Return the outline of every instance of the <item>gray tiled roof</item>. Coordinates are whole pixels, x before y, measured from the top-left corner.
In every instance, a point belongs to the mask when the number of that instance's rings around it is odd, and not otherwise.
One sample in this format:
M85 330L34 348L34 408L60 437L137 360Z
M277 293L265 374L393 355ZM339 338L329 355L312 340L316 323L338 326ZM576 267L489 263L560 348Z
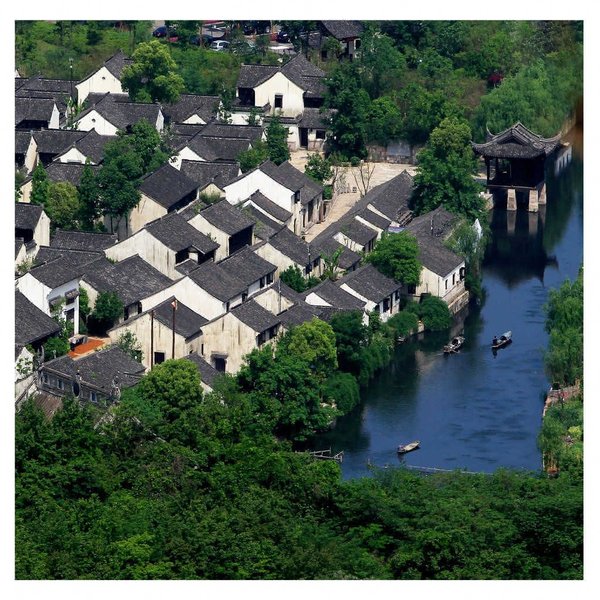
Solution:
M75 231L69 231L57 229L51 238L50 247L60 249L86 250L89 251L102 252L107 248L117 243L118 239L116 234Z
M113 75L120 80L122 73L124 67L133 64L133 59L127 56L120 50L111 57L105 61L104 65L109 71Z
M387 230L391 223L389 219L382 217L378 214L368 208L367 207L356 216L358 216L372 224L379 229L383 231Z
M200 133L205 136L215 137L247 139L254 143L262 138L263 132L263 128L258 126L227 124L214 121L204 126Z
M457 215L446 210L441 206L434 210L414 218L406 227L406 230L411 232L419 237L420 235L445 239L452 231L453 227L460 219Z
M29 78L21 78L18 85L18 89L22 91L26 90L31 91L40 91L52 94L57 93L55 94L70 95L71 82L67 79L52 79L39 76L33 76Z
M268 80L279 71L279 67L274 65L257 65L241 64L237 84L237 88L253 88Z
M47 130L42 130L33 132L33 137L36 143L38 153L43 154L50 154L57 155L67 150L79 140L85 136L87 132L76 131L72 130L52 129Z
M296 235L286 227L285 227L268 239L268 243L284 255L293 260L296 264L306 266L320 256L319 249L310 247L308 243Z
M17 202L15 205L15 229L29 230L33 231L37 225L41 217L43 210L42 206L21 202Z
M320 129L322 130L327 128L330 119L335 112L334 110L329 109L309 108L305 108L299 118L298 123L299 127L316 129Z
M107 93L101 98L94 102L95 96L88 100L89 107L77 116L77 121L93 110L94 110L118 129L123 130L143 119L147 120L150 124L154 125L157 121L160 110L160 106L157 104L131 102L127 96L123 94L113 94Z
M292 217L292 213L281 207L263 195L260 191L256 191L248 198L246 202L250 201L265 212L269 216L278 221L285 223Z
M181 145L179 149L187 147L207 161L225 161L236 162L241 152L247 151L250 147L250 140L246 138L228 138L212 136L206 136L201 132Z
M98 252L87 252L83 251L49 248L45 247L40 249L36 257L36 265L28 272L34 277L49 288L53 289L58 287L73 280L80 279L89 264L93 262L98 261L101 256Z
M77 149L94 164L99 164L103 161L104 155L104 150L107 143L116 139L116 136L103 135L99 135L93 128L78 140L74 142L73 146Z
M388 297L393 293L401 288L401 284L387 277L381 273L371 264L367 264L346 275L336 283L340 286L345 283L352 289L365 298L377 303Z
M192 259L188 258L175 266L175 270L184 276L189 274L192 271L198 268L199 263Z
M111 392L113 379L117 376L120 388L126 388L136 384L144 373L145 368L118 347L113 346L96 352L75 361L68 356L63 356L45 363L42 370L58 374L67 379L74 379L79 371L82 380L82 384L101 391L108 396Z
M177 211L186 221L190 220L200 212L204 208L209 205L199 199L195 199L195 200L186 205L184 208Z
M191 361L197 368L199 372L202 383L203 382L207 385L212 388L215 380L221 374L202 357L196 353L191 353L184 357L187 360Z
M173 122L169 124L169 131L171 135L180 136L190 138L201 132L206 126L205 124L193 124L175 123Z
M238 164L234 162L220 162L183 160L181 164L181 172L198 184L198 189L202 190L210 184L214 184L221 189L239 175L240 170Z
M115 292L119 297L125 306L135 303L165 288L173 283L171 279L161 273L137 255L135 255L116 263L112 263L105 258L101 259L86 269L83 278L87 283L99 292Z
M77 163L62 163L58 161L53 161L45 167L46 173L50 181L55 182L67 182L78 187L85 165ZM92 165L90 166L95 175L100 167L96 165ZM32 179L32 173L25 179L24 184Z
M320 21L326 30L328 32L334 37L339 40L344 40L346 39L360 37L364 31L363 25L358 21L338 21Z
M560 143L560 135L550 138L544 138L525 127L521 122L517 123L498 134L492 134L488 132L488 141L482 144L472 143L472 146L475 153L485 157L500 158L514 158L531 159L541 156L548 156L557 148Z
M348 310L361 310L365 307L365 302L352 295L328 279L314 287L309 289L303 293L304 299L312 293L316 294L332 306L339 309Z
M255 221L239 209L232 206L227 200L224 199L201 210L199 214L215 227L229 235L233 235L254 225Z
M338 260L338 265L340 269L346 270L357 264L360 260L361 256L336 240L332 237L326 237L316 240L318 239L313 240L312 245L319 249L322 256L333 256L333 254L341 248L342 250Z
M54 98L43 98L15 97L15 126L17 126L23 121L42 121L48 124L52 116L53 110L56 105Z
M221 263L205 262L200 265L189 273L188 277L204 290L214 297L224 302L228 301L238 296L247 290L248 285L242 281L234 274L232 274L221 266Z
M39 309L33 304L19 291L15 290L15 342L21 346L25 346L57 333L60 331L60 326L56 321Z
M288 328L300 325L306 322L309 322L318 317L319 309L316 307L304 304L297 304L280 313L278 317L281 321L284 327Z
M257 333L261 333L281 323L281 319L265 309L255 301L251 299L232 309L230 313Z
M302 206L308 203L323 192L323 188L305 174L297 169L288 161L286 161L278 166L269 160L260 165L259 169L273 179L288 189L295 192L300 190L300 199Z
M22 130L15 130L15 154L26 154L31 138L31 132Z
M414 178L406 171L404 171L385 183L375 187L367 193L363 199L365 206L370 204L389 219L395 221L401 220L401 216L410 211L409 207L409 203L414 187Z
M443 242L438 238L425 235L418 235L417 239L419 250L418 259L424 267L440 276L445 276L447 275L464 263L464 259L444 246Z
M366 246L371 241L377 237L377 232L373 229L361 223L354 218L347 222L346 222L340 230L342 234L362 246Z
M144 226L150 234L170 249L176 252L189 248L194 247L204 254L208 254L218 248L219 244L192 226L188 222L184 217L177 213L171 213Z
M140 186L140 191L154 200L164 207L168 209L182 200L187 196L195 192L198 186L194 181L168 163L166 163L155 171L144 178Z
M177 301L177 307L175 311L175 332L187 339L191 338L201 332L201 327L209 321L179 301ZM172 303L176 297L171 297L152 309L156 319L171 329L173 325L173 308Z
M163 105L163 111L165 115L172 122L181 123L193 115L198 115L206 124L216 116L220 100L219 96L210 96L191 94L181 94L176 103Z
M256 222L254 230L254 235L262 240L266 240L276 233L277 231L286 226L272 220L263 213L253 206L247 204L242 210L253 218Z
M248 286L271 273L275 272L277 267L268 261L259 256L248 246L244 247L218 263L220 267L231 275L238 278Z

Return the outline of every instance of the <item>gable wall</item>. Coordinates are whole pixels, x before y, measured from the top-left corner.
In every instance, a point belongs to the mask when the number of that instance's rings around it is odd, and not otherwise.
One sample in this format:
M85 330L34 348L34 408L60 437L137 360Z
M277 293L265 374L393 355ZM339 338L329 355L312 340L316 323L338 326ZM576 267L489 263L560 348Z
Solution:
M75 86L77 90L78 102L81 105L90 93L123 93L121 82L103 65L97 72Z
M168 210L149 197L142 193L139 202L132 210L128 218L128 235L132 235L144 227L144 225L167 214Z
M215 261L218 261L229 256L229 238L230 236L210 223L200 213L187 222L200 232L210 237L218 243L219 245L215 252Z
M280 72L278 72L268 80L254 88L255 92L255 106L263 106L268 103L271 105L271 114L277 113L287 117L293 117L301 113L304 109L303 90L291 81ZM283 94L283 104L282 109L275 109L275 94Z
M70 148L68 151L56 158L62 163L74 163L85 164L87 159L78 149L74 148ZM97 163L90 162L92 165Z
M180 170L181 166L182 160L187 160L205 162L205 159L201 157L196 153L189 148L186 146L181 149L170 164L174 167Z
M116 135L118 128L108 121L95 110L91 110L91 111L76 121L77 130L82 131L89 131L93 129L100 135Z
M26 152L24 161L24 165L26 168L27 174L29 174L33 171L36 166L38 161L37 144L33 136L31 136L27 151Z

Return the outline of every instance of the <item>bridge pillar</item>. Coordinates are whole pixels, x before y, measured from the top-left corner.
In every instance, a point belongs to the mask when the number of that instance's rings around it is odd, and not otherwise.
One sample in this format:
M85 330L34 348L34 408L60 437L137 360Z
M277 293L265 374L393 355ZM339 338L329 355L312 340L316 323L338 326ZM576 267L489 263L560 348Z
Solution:
M510 187L507 191L507 210L510 211L514 211L517 209L516 196L516 190Z
M534 212L530 212L528 216L528 231L529 235L534 237L537 236L538 230L538 221L539 215Z
M541 187L538 200L538 204L540 205L544 205L547 203L546 186L545 182L544 182Z
M514 211L509 211L505 214L507 214L507 229L508 233L513 234L515 233L516 216L516 212Z
M528 208L529 212L537 212L538 210L538 193L537 189L534 189L529 191L529 203Z

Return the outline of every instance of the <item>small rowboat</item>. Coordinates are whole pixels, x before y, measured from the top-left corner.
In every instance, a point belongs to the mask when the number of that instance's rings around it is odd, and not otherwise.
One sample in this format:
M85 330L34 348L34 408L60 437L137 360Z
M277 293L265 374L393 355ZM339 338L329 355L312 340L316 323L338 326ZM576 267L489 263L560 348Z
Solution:
M397 449L398 454L403 454L412 451L420 447L420 441L414 441L410 443L405 445L399 445Z
M459 335L453 338L450 343L444 346L443 351L445 354L456 353L461 348L465 341L464 337Z
M498 338L494 337L492 341L492 349L498 349L510 344L512 341L512 331L508 331L504 333Z

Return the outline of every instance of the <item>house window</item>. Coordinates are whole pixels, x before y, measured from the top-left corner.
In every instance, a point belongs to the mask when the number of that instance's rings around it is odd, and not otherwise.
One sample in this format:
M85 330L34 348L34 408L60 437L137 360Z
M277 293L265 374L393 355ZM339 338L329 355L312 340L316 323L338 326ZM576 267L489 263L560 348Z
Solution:
M360 39L356 39L354 42L355 51L359 49L361 45L361 41Z
M242 295L242 302L243 302L247 299L248 295L248 293L247 292L243 292Z
M449 289L448 288L448 279L446 279L445 282L445 290Z
M204 355L204 345L202 342L201 347L201 354Z
M327 59L327 50L321 50L321 60L326 61Z
M176 253L175 260L175 264L179 264L183 262L189 258L189 249L185 249Z
M226 304L226 312L229 312L230 308L230 304L229 300Z
M274 108L277 109L282 109L283 107L283 95L280 94L276 94L274 100Z
M43 383L45 384L49 384L49 378L47 373L45 371L43 374Z
M452 278L452 283L453 287L455 285L455 281L456 275L457 274L453 273Z
M461 281L464 280L465 276L465 267L461 267L459 272Z
M299 190L294 193L294 201L297 202L300 200L300 192Z
M397 302L400 298L400 292L397 290L396 289L394 296L394 297Z
M408 289L407 290L408 294L413 295L416 293L416 285L414 284L410 284L412 285L408 285Z
M63 390L64 390L64 383L62 379L57 379L57 385L58 389Z
M96 392L92 391L90 391L90 400L95 403L96 401L97 403L97 397Z
M154 364L160 364L164 362L165 362L165 353L163 352L154 352Z
M269 273L267 276L267 280L266 278L267 285L273 283L273 273Z
M383 311L384 313L389 311L390 307L390 302L389 298L386 298L383 303Z
M260 278L260 287L261 289L265 287L265 277L261 277L263 278Z
M316 130L316 139L319 140L324 140L326 136L326 134L325 130L318 130L320 129Z
M125 307L124 310L124 319L125 321L129 319L129 307Z
M260 346L265 343L266 339L266 334L264 331L257 336L257 345Z
M226 370L226 358L214 357L214 366L216 371L221 372L225 372Z
M142 304L143 303L139 302L137 304L137 313L140 314L142 313Z

